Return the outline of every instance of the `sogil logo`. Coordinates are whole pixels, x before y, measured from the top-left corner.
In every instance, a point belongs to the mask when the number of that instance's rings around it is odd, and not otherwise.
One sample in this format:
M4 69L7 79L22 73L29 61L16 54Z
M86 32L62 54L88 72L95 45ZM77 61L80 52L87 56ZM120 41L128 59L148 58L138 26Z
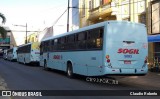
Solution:
M120 48L120 50L119 48L117 53L122 54L120 53L125 54L139 54L139 49L124 49Z

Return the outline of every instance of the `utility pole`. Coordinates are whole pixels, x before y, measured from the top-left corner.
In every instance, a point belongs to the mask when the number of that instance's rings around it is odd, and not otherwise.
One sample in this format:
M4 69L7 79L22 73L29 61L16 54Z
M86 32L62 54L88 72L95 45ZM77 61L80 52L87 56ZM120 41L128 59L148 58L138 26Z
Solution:
M27 22L26 25L26 37L25 44L27 44Z
M26 25L13 25L15 26L26 27L26 32L25 30L26 34L25 44L27 44L27 22Z
M67 32L69 32L69 11L70 5L69 7L70 0L68 0L68 11L67 24Z

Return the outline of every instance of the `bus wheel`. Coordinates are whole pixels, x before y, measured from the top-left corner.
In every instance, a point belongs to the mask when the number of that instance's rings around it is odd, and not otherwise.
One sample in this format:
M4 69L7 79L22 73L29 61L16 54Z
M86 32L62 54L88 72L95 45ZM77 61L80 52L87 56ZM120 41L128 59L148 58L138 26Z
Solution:
M73 70L72 65L73 64L69 63L67 65L67 75L69 78L73 78Z

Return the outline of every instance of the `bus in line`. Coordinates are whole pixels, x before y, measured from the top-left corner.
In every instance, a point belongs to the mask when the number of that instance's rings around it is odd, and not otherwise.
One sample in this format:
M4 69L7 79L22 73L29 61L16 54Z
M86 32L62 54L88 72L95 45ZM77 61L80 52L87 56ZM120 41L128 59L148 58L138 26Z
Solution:
M68 77L73 77L74 74L77 74L87 76L92 76L115 75L145 75L148 71L147 61L148 51L148 47L147 34L145 25L139 23L135 23L126 21L106 21L104 22L92 25L73 31L67 33L52 37L47 38L41 41L40 48L40 66L43 66L45 68L50 68L58 70L65 71L66 72Z
M6 48L3 52L3 59L6 60L7 60L7 50Z
M13 48L7 50L7 58L6 56L7 60L12 61L17 61L17 47L13 47Z
M20 64L21 63L25 64L34 63L39 64L40 57L39 44L38 42L32 42L34 43L30 43L19 46L17 52L17 57L18 55L17 60Z

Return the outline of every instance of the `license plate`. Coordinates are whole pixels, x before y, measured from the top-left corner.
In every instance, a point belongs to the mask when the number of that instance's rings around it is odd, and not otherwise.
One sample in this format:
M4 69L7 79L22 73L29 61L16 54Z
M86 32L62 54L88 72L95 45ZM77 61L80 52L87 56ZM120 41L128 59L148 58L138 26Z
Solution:
M131 61L129 60L124 60L124 64L131 64Z

